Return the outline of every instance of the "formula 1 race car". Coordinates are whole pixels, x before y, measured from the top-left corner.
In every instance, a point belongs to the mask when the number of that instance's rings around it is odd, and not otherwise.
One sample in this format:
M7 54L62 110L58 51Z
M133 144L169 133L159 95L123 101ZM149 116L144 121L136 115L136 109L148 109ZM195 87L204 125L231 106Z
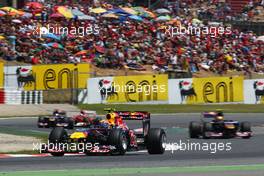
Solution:
M160 128L150 128L150 113L141 111L132 112L126 111L122 111L108 110L105 120L95 119L89 127L76 129L72 134L68 134L66 130L62 127L57 127L52 130L49 136L49 144L44 146L42 151L50 153L54 156L62 156L66 153L73 152L85 153L89 155L101 153L116 155L124 155L128 151L136 151L140 150L147 149L149 154L163 154L165 150L166 135L164 130ZM136 129L129 129L124 122L126 120L138 120L142 121L142 128ZM69 146L80 146L82 144L80 148L75 147L73 151ZM53 145L53 148L49 147Z
M94 120L96 119L97 115L96 116L96 111L93 111L81 110L79 114L73 116L72 118L74 122L74 126L77 127L85 126L89 126L93 121Z
M251 126L249 122L241 122L230 120L224 120L224 115L222 111L217 111L215 112L203 112L202 115L201 122L190 122L189 127L189 134L190 138L196 138L203 137L204 139L213 138L232 138L236 137L249 138L252 136ZM205 120L208 119L212 119L214 120L207 121Z
M67 115L65 111L59 110L54 110L53 114L50 116L39 116L38 121L38 127L41 128L59 127L63 127L71 129L75 128L74 127L74 121L71 117L67 117Z

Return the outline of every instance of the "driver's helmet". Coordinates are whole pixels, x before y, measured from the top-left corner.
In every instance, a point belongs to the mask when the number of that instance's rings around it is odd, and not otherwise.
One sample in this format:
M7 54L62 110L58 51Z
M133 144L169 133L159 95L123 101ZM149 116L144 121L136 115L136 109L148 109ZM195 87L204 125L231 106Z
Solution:
M56 116L62 115L60 116L66 115L66 112L64 110L56 109L53 111L53 115Z
M80 115L84 116L88 114L88 111L86 110L81 110L80 113Z
M224 116L223 112L217 112L216 116L215 117L215 121L223 121L224 120Z
M118 116L118 114L114 113L108 113L106 116L106 118L109 124L114 125L115 124L115 120Z
M55 109L53 112L53 115L59 115L60 111L59 109Z

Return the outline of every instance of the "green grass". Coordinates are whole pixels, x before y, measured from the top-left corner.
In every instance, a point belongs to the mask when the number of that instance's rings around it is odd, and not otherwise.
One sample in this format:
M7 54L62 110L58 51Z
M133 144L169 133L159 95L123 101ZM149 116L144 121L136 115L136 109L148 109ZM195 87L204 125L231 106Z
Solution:
M5 152L1 152L1 154L40 154L40 152L36 150L20 150L22 151L17 151Z
M39 131L34 131L24 130L20 130L10 127L1 127L0 129L0 133L11 134L11 135L26 136L40 138L42 140L47 140L48 133Z
M264 113L264 105L262 104L255 105L251 104L228 104L220 105L216 104L212 105L213 104L207 105L178 105L158 104L154 105L144 104L81 104L77 107L81 109L93 110L97 112L97 114L105 114L104 109L105 108L116 108L116 110L139 111L148 111L151 113L159 113L163 114L172 113L192 113L197 112L199 113L205 111L214 111L218 109L220 109L225 112L228 113Z
M11 127L1 127L0 129L0 133L10 134L12 135L23 136L34 137L40 139L43 143L47 142L48 138L48 133L39 131L20 130ZM21 151L16 151L0 152L3 154L39 154L39 151L35 150L23 150Z
M202 166L180 167L151 167L145 168L141 167L135 168L108 168L86 169L82 169L60 170L52 170L30 171L22 171L0 172L0 176L74 176L72 175L79 176L90 176L113 175L117 175L121 176L128 175L163 175L167 174L174 175L192 173L197 173L206 175L210 175L210 173L219 173L237 171L264 171L264 167L263 163L258 165L239 165L217 166Z
M26 118L31 117L36 117L40 116L40 114L36 114L38 113L34 114L29 115L31 116L25 114L23 115L24 114L17 116L12 115L6 116L2 116L0 113L0 118L7 118L20 117L28 117ZM41 114L42 117L43 116L47 116L51 114L52 113L47 113L45 114Z

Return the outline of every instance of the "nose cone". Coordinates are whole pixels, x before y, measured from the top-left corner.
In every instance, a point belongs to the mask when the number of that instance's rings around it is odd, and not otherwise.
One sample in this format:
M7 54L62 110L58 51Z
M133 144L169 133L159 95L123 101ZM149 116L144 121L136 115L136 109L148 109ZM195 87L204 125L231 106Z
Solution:
M73 139L77 139L86 138L87 136L87 134L83 132L75 132L69 136L71 137L69 138Z
M226 124L225 127L227 129L234 129L235 127L235 125L233 124Z

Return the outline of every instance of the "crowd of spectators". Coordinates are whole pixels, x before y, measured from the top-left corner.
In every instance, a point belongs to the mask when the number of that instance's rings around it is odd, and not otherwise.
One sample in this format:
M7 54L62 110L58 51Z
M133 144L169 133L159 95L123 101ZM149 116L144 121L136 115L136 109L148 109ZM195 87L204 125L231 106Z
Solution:
M263 16L261 16L264 12L264 0L250 0L247 2L241 0L241 2L237 1L236 0L237 6L241 6L241 4L245 3L244 7L237 9L239 11L233 11L235 10L231 9L231 4L226 2L225 0L185 0L183 1L175 1L174 3L170 3L168 6L175 14L180 15L193 15L197 16L202 19L214 20L219 21L262 21L264 20ZM254 17L259 17L257 16L261 17L257 20L255 20Z
M118 69L126 67L137 70L144 70L145 65L152 65L153 70L161 72L166 72L170 67L181 70L188 70L194 73L202 69L216 73L223 74L230 70L244 71L246 74L252 71L260 73L264 73L264 44L262 40L257 40L258 36L251 31L243 32L220 23L204 21L198 20L196 15L191 13L190 8L181 8L182 5L187 7L186 3L180 4L179 8L168 7L170 14L160 14L156 13L156 17L146 17L135 19L129 18L123 14L115 14L111 17L100 14L92 13L91 9L97 7L101 7L108 10L121 8L112 5L100 2L92 3L89 1L83 1L83 3L73 3L69 1L62 4L60 2L48 1L41 10L40 15L29 9L23 9L31 12L33 17L10 16L6 15L0 17L0 57L8 61L17 61L35 64L70 63L77 63L86 62L91 63L98 67L107 68ZM54 32L55 36L39 36L38 33L42 28L49 26L55 27L79 28L81 27L88 28L92 27L93 31L84 35L77 34L67 34L55 35L59 32ZM68 19L64 17L51 17L55 12L54 7L57 5L62 5L70 9L77 9L92 18L88 20L81 20L77 18ZM202 29L206 28L209 29L213 28L213 35L209 33L186 31L183 33L179 32L174 36L171 29L178 27L187 29L194 27ZM223 13L229 13L230 9L226 6L223 6ZM216 32L220 27L232 31ZM126 4L126 7L132 8L131 4ZM157 20L159 16L165 17L161 20Z

